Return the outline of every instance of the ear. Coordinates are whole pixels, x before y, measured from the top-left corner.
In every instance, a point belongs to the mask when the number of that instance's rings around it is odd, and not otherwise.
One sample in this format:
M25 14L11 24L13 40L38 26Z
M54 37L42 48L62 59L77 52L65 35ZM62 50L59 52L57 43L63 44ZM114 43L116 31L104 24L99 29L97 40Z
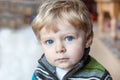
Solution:
M86 41L85 48L87 48L91 46L93 40L93 36L91 36L87 38Z

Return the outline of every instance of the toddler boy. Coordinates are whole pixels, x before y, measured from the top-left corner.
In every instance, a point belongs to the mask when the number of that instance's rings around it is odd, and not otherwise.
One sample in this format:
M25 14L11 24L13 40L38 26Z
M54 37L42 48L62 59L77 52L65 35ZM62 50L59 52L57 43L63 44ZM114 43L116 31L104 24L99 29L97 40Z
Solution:
M112 79L108 71L99 63L89 55L90 47L92 43L93 37L92 21L89 13L88 10L83 2L79 0L54 0L46 2L39 8L39 10L38 15L37 15L32 24L33 31L34 31L36 36L40 43L43 49L44 53L41 57L38 62L39 63L37 68L36 69L32 78L32 80L112 80Z

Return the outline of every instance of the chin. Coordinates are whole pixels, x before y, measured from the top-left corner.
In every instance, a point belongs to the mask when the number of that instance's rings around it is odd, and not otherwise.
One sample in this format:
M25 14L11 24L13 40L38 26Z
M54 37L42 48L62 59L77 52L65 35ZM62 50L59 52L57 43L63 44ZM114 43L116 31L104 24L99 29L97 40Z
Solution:
M73 69L71 67L63 65L59 66L58 67L64 70L68 70L66 71Z

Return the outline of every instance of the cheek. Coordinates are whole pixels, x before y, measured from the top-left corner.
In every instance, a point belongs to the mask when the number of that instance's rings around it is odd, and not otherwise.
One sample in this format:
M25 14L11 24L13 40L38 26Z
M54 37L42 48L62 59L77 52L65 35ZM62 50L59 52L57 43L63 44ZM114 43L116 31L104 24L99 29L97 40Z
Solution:
M74 63L76 63L81 60L81 59L83 56L84 52L84 48L82 47L75 47L71 49L75 49L70 51L71 54L70 55Z
M54 49L53 51L54 48L53 47L43 46L42 45L44 53L48 61L50 61L50 62L54 60Z
M54 50L53 46L50 46L42 45L42 48L45 53L48 53L53 52L53 48Z
M72 44L68 44L67 47L68 49L74 52L74 51L77 52L81 52L85 47L85 42L81 40L79 41L78 40L74 41Z
M46 58L50 58L54 56L53 54L53 50L50 48L43 48L44 53L46 57Z
M73 54L77 54L75 55L79 54L77 55L82 54L83 54L84 48L83 46L73 46L75 47L71 47L69 48L71 53Z
M46 58L49 63L53 65L55 57L55 53L54 55L53 51L50 50L52 49L48 49L44 51L46 53L44 53Z
M84 50L85 45L83 43L85 42L75 42L74 44L70 45L68 45L68 48L67 48L71 56L73 56L77 58L77 57L81 58L83 56Z

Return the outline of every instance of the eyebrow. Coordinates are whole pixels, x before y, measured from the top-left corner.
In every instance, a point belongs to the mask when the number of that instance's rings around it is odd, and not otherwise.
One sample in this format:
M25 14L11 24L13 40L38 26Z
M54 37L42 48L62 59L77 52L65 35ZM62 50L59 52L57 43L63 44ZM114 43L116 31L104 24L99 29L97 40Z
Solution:
M73 31L64 31L61 33L59 34L63 35L72 34L77 34L78 36L78 31L77 31L71 30ZM50 38L53 39L54 34L60 33L59 32L59 31L55 33L54 33L52 37L51 34L48 33L47 35L43 35L45 34L41 35L40 40L41 38L44 39Z
M45 36L41 37L41 39L47 39L52 37L50 36Z

